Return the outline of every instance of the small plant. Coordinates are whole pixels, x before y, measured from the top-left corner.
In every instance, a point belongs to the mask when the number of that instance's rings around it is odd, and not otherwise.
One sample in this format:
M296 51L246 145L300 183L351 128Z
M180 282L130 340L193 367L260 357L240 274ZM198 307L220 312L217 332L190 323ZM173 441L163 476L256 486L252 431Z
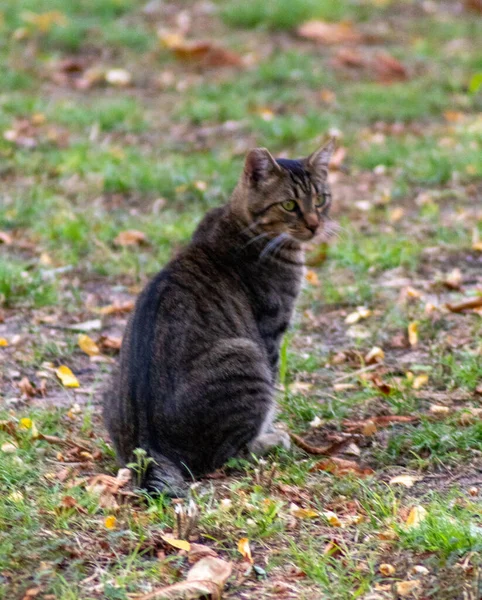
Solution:
M132 470L135 475L135 482L140 487L150 466L154 461L153 457L148 457L147 453L144 449L140 448L136 448L133 453L135 457L135 461L127 464L127 467Z

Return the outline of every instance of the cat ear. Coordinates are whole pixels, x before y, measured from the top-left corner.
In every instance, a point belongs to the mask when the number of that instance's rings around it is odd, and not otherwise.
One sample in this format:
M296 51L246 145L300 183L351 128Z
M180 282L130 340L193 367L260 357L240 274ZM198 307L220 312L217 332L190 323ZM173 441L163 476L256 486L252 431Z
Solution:
M249 182L255 185L268 178L272 175L281 172L281 168L270 153L266 148L254 148L248 152L245 160L244 173Z
M320 172L326 174L330 160L334 152L336 145L335 139L331 138L328 143L317 150L309 156L306 160L308 166L312 171L316 172Z

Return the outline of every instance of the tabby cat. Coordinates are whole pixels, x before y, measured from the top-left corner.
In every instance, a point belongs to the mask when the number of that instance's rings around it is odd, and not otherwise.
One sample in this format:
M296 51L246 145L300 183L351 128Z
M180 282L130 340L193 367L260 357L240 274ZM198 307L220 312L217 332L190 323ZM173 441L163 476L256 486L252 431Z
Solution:
M151 460L142 483L149 491L178 496L185 494L186 479L213 471L231 458L244 452L262 453L277 445L289 447L289 435L272 427L275 414L274 396L280 341L290 322L302 281L304 256L302 244L329 228L328 210L331 198L327 180L329 161L335 146L332 141L304 160L274 159L267 149L255 148L247 154L243 172L229 202L208 212L196 230L189 245L152 279L141 294L128 324L122 345L119 372L105 398L104 419L120 460L124 465L133 459L133 450L143 448Z

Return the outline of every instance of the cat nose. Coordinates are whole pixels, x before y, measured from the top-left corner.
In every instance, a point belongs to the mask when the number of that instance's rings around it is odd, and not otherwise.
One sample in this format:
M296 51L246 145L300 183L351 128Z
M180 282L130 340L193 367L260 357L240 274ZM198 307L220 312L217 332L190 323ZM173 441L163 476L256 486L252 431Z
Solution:
M307 215L305 218L305 223L307 228L313 233L317 230L319 223L317 216L313 215Z

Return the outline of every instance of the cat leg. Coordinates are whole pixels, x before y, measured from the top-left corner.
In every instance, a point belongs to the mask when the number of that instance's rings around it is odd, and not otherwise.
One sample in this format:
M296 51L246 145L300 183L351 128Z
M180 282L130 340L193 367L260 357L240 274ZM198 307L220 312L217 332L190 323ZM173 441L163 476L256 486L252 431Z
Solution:
M264 456L276 448L279 447L289 450L291 446L290 438L289 434L285 431L273 428L261 434L248 444L248 451L257 456Z
M142 487L146 489L150 494L155 495L163 494L172 498L181 498L187 496L188 484L184 479L180 470L175 464L157 452L149 452L154 461L149 466L142 482Z

